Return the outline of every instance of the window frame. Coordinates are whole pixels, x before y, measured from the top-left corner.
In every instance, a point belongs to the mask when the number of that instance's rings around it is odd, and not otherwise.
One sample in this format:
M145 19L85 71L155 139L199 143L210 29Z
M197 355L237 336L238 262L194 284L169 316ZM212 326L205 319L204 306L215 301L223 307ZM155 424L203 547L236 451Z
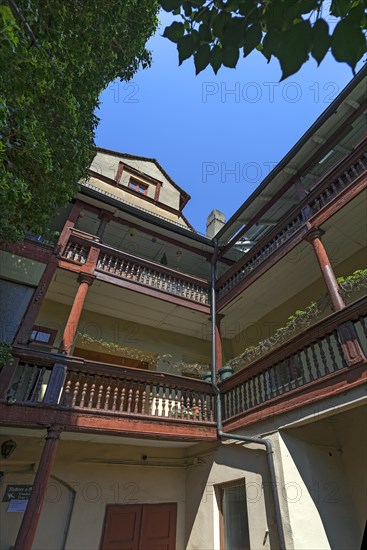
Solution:
M225 530L224 521L223 506L224 494L224 490L233 487L243 486L245 491L246 499L245 503L246 503L247 522L249 542L250 542L250 536L249 517L247 503L246 482L246 478L238 478L240 479L233 480L219 484L215 488L217 496L218 509L219 515L219 524L220 546L220 550L227 550L224 543L224 534ZM250 545L248 549L250 550Z
M128 188L132 191L136 193L137 195L146 196L148 195L148 191L149 185L146 183L134 178L130 178L128 184ZM135 190L132 186L133 183L137 188ZM142 193L140 190L141 188L143 191Z
M34 325L32 328L31 336L30 337L29 342L33 345L52 348L53 345L55 341L57 334L57 329L54 329L46 327L39 325ZM31 338L34 331L37 332L48 334L50 335L50 339L46 342Z

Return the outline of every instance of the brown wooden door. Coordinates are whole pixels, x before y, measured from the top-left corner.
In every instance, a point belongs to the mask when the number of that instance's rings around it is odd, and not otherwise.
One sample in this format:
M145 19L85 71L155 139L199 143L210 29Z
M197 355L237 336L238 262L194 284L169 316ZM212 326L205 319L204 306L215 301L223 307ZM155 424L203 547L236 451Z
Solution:
M148 504L143 505L141 526L139 550L175 550L176 534L176 516L177 508L176 504Z
M101 550L135 550L139 548L139 538L142 510L140 505L131 505L127 506L121 505L107 505L101 546Z
M116 505L107 505L102 537L101 550L175 550L176 532L177 506L174 502L167 504Z

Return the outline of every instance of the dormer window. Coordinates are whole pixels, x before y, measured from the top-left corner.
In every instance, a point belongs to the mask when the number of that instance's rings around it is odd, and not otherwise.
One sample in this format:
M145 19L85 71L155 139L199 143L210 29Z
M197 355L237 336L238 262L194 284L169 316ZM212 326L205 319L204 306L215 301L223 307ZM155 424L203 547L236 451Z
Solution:
M134 179L130 179L129 184L128 182L128 187L134 191L138 193L143 195L147 195L148 189L148 185L145 184L139 181Z

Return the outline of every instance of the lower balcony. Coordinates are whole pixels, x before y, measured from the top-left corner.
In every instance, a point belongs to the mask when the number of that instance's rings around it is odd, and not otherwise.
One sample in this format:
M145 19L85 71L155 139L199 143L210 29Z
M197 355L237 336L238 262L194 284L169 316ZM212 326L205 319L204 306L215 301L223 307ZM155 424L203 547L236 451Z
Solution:
M98 363L81 359L31 350L24 347L14 348L15 368L9 384L0 402L3 420L15 425L49 423L56 423L71 431L91 431L97 433L104 433L165 439L176 439L192 441L211 440L216 438L214 418L214 397L212 388L207 382L164 373Z
M197 379L165 373L95 362L84 359L34 350L24 346L13 347L14 365L3 369L0 380L3 389L0 395L0 408L3 425L38 427L53 424L63 426L65 431L86 432L152 439L183 441L214 441L216 437L215 393L210 383ZM266 355L253 362L220 384L224 430L231 431L352 389L366 382L367 348L367 298L363 298L330 315Z

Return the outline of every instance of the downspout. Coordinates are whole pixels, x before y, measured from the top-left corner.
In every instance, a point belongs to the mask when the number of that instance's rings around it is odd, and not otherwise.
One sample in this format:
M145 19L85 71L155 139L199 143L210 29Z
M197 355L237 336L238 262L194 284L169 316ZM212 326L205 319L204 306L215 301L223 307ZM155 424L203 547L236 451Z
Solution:
M271 485L271 489L275 515L275 523L280 550L285 550L286 548L283 526L281 515L280 500L277 483L273 457L273 451L271 442L267 439L241 435L233 433L223 432L222 414L221 397L221 393L216 381L216 295L215 291L216 271L216 265L218 250L218 244L215 239L215 248L211 264L211 310L212 332L212 384L215 393L216 409L217 433L218 437L222 439L231 439L248 443L252 443L264 446L266 453Z

